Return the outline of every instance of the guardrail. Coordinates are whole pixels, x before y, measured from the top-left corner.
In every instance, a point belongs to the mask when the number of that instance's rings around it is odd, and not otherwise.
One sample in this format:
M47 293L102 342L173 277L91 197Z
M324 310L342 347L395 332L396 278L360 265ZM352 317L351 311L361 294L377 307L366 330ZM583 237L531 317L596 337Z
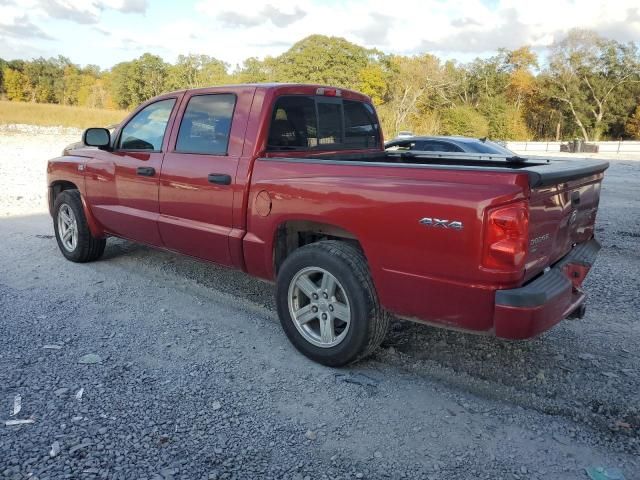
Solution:
M510 150L517 151L546 152L560 152L560 145L568 142L561 142L551 141L547 142L534 141L530 142L507 142L506 145ZM599 142L589 142L587 143L598 145L599 149L599 153L611 153L615 154L622 153L640 153L640 141L601 141Z

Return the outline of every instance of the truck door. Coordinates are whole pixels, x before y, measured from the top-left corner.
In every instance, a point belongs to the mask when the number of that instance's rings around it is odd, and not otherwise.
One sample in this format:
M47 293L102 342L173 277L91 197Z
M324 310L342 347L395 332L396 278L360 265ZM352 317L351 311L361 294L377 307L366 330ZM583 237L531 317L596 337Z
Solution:
M165 133L179 96L159 99L143 107L121 128L114 141L114 147L111 151L98 150L86 167L86 188L88 200L94 215L100 224L110 233L132 240L158 246L162 244L160 238L157 223L159 212L158 193L160 172L164 153Z
M247 114L242 110L250 108L251 97L247 106L232 90L228 92L217 89L211 93L192 92L185 96L178 114L181 119L172 132L170 147L164 158L160 180L159 200L160 204L159 231L164 244L167 248L224 265L233 265L228 241L233 228L233 204L236 173L243 146Z

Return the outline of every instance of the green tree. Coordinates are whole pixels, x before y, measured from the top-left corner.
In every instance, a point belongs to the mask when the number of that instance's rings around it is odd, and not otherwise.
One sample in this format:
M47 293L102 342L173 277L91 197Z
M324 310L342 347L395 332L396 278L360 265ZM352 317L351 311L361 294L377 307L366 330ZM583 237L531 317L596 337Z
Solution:
M505 64L508 75L508 82L506 86L506 96L515 106L517 110L526 105L527 101L536 92L536 79L531 70L538 67L538 61L537 56L527 45L518 49L511 51L505 51Z
M111 93L115 103L119 108L129 109L165 91L170 66L158 56L146 53L139 58L129 62L122 62L112 68L110 79Z
M77 104L83 106L94 108L107 108L109 105L109 96L103 79L94 77L88 74L80 74L79 87L77 93Z
M110 74L108 78L108 83L111 95L115 104L119 108L126 109L137 104L137 95L135 98L130 87L131 82L131 78L133 74L133 62L121 62L112 67Z
M241 83L255 83L275 81L277 60L272 57L267 57L262 61L254 57L250 57L244 61L242 65L238 69L236 76L236 80Z
M546 73L548 96L562 104L585 140L598 140L613 120L611 113L616 109L616 103L624 102L625 88L630 84L640 82L640 65L637 48L633 43L625 44L606 39L588 30L572 30L566 38L552 45L549 60L549 66Z
M56 83L58 88L56 94L57 102L64 105L77 105L79 92L82 84L83 79L79 69L74 65L66 65L63 70L62 76Z
M198 55L190 54L179 56L176 64L168 67L167 80L166 85L168 89L179 89L218 85L229 83L230 79L228 72L229 65L222 61L206 55Z
M628 119L625 125L625 133L630 137L634 139L640 139L640 104L635 109L634 113Z
M20 101L25 101L29 99L30 95L30 86L27 76L20 71L7 67L3 69L4 86L6 95L9 100Z
M527 127L531 133L533 138L559 141L563 136L563 129L566 126L565 113L562 109L563 106L549 98L545 90L543 77L538 76L535 81L536 83L534 90L526 98L523 114L526 121Z
M96 79L101 77L103 73L98 65L94 65L90 64L81 69L81 73L87 75L88 75Z
M60 73L54 61L50 59L39 58L29 62L26 62L23 73L27 77L29 84L30 101L41 103L56 103L56 81Z
M452 87L455 83L448 74L447 68L443 66L437 57L429 54L425 54L416 57L394 56L389 58L390 77L388 82L387 121L386 127L395 134L399 131L406 129L413 130L415 125L420 122L420 117L433 110L438 110L453 105Z
M167 90L233 83L282 82L320 83L359 90L371 97L377 108L384 131L391 134L405 129L427 134L450 133L506 139L558 139L578 134L587 139L637 136L637 105L640 98L640 61L637 45L619 43L583 30L576 30L552 46L547 67L539 73L537 55L527 46L512 50L500 49L493 56L461 64L424 53L413 56L389 55L348 42L342 38L314 35L302 39L281 55L262 59L248 58L230 74L228 64L207 55L181 55L174 64L168 64L159 57L148 53L130 61L119 63L106 72L92 65L81 68L62 56L46 59L0 61L0 94L14 100L128 109Z
M526 123L522 114L518 107L506 101L505 97L498 96L493 98L485 100L481 107L480 111L486 119L488 126L488 137L501 140L525 140L530 138Z
M1 58L0 59L0 95L4 93L5 92L4 83L4 69L8 66L8 62Z
M359 75L362 70L379 57L380 53L375 50L368 49L352 43L342 38L319 35L312 35L296 43L286 52L275 58L275 80L283 82L300 82L324 84L347 88L357 88L359 83Z
M375 105L380 105L384 103L387 95L388 81L388 74L381 65L372 63L364 67L359 73L359 83L357 89L370 97Z
M139 96L139 103L162 93L165 91L165 86L168 73L168 64L163 61L161 57L147 53L144 53L138 60L134 61L133 73L135 76L133 84L138 88L134 89Z
M477 107L486 100L505 94L509 81L509 74L506 61L507 51L503 50L496 56L486 59L477 59L463 67L465 71L462 76L464 80L464 103Z
M442 134L447 135L460 135L479 138L488 136L489 132L489 126L487 121L484 116L471 106L459 105L452 108L442 111L441 130Z

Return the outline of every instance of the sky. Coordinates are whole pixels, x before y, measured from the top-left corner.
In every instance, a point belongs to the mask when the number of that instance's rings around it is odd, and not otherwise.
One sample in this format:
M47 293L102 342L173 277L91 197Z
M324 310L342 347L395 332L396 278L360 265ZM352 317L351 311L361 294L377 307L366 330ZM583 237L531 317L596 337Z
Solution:
M640 0L398 0L281 0L275 1L231 0L0 0L0 57L8 60L63 55L79 65L93 64L107 68L150 51L173 63L179 54L206 54L225 61L233 67L249 57L275 56L285 51L295 42L311 34L339 36L363 46L377 48L384 52L410 55L426 52L463 62L491 55L500 47L513 49L528 43L541 52L555 40L562 38L570 28L579 27L592 29L605 36L624 42L640 42Z

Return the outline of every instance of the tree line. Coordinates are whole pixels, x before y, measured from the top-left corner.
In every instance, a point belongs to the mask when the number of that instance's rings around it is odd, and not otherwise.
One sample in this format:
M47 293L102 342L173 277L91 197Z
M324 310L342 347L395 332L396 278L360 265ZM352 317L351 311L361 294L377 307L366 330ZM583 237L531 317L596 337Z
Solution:
M429 53L413 56L392 55L357 45L341 38L313 35L298 42L281 55L263 59L249 58L232 70L229 64L207 55L180 55L175 63L167 63L161 57L147 53L134 60L120 63L106 71L94 66L79 67L63 56L47 59L0 61L0 93L10 100L106 108L132 109L140 103L165 91L213 85L261 82L311 82L359 90L370 96L377 107L384 130L390 137L403 129L422 134L462 135L517 140L555 140L579 138L589 141L604 139L640 139L640 57L637 45L620 43L587 30L573 30L564 38L551 45L544 65L532 48L526 46L513 50L501 49L491 58L480 58L465 64L442 60Z

